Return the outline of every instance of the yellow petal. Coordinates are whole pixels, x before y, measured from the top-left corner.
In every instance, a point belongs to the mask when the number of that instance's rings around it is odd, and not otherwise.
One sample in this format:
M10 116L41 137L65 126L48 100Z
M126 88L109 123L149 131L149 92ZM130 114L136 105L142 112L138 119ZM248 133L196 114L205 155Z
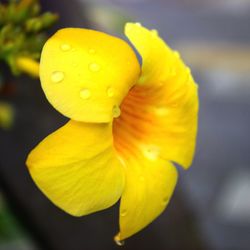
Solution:
M20 56L21 57L17 57L16 61L16 65L19 70L28 74L31 76L36 78L39 77L39 63L33 59L28 57Z
M130 23L126 25L125 32L128 37L141 55L143 61L142 68L142 74L137 85L131 91L122 104L123 121L125 118L124 126L138 136L143 143L147 145L151 144L159 146L159 153L162 158L180 163L185 168L189 167L192 161L194 154L197 130L198 104L198 95L197 87L191 75L189 68L185 66L178 53L171 50L157 34L156 31L150 31L140 25Z
M181 164L186 168L191 164L194 152L197 127L198 97L197 92L197 87L188 69L177 54L170 49L158 36L156 31L150 31L137 24L127 24L125 31L127 35L138 51L141 55L143 61L142 70L142 74L137 84L131 89L121 105L121 116L114 120L113 130L115 147L126 168L126 187L121 199L120 218L120 233L114 238L118 242L132 235L142 229L158 216L165 208L173 192L177 179L177 171L170 161L175 161Z
M72 215L79 216L88 214L111 206L120 198L124 185L124 174L122 166L115 156L113 148L112 128L110 124L90 124L73 121L69 121L68 123L42 141L29 155L27 161L27 165L31 175L37 185L48 198L56 205Z
M10 104L0 101L0 128L7 129L11 128L12 124L13 126L14 114L14 110L12 106Z
M140 67L135 54L128 44L120 39L97 31L77 28L66 28L59 31L48 40L43 49L41 58L40 75L42 87L50 103L60 112L64 115L76 121L93 122L101 123L111 121L113 117L113 109L116 110L127 93L137 80L140 73Z
M155 84L168 79L174 73L177 69L182 63L178 53L171 50L165 42L158 36L158 32L155 30L149 30L142 26L138 23L127 23L125 27L125 33L138 52L139 52L142 58L142 73L140 78L139 83L144 85L147 84Z
M166 207L173 192L177 179L177 172L174 166L170 163L160 159L153 159L137 154L137 157L131 157L126 160L127 165L126 172L126 184L124 192L122 195L120 207L120 232L115 238L116 241L124 240L142 229L154 220Z

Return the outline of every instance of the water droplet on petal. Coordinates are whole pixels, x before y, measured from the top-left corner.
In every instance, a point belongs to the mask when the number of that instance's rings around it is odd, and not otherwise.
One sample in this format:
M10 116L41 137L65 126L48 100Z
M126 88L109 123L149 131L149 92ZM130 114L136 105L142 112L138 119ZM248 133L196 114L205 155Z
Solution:
M60 71L56 71L52 72L51 76L51 80L56 83L57 83L61 82L64 78L64 73Z
M167 205L165 204L168 203L169 199L169 197L167 196L163 198L163 205Z
M188 81L189 83L192 79L191 73L188 77Z
M159 153L159 149L158 147L154 145L151 145L144 150L144 154L146 157L147 158L150 160L156 160L158 157Z
M121 111L118 105L114 105L113 107L112 114L113 112L113 117L116 118L120 116L121 115Z
M178 51L174 51L173 53L174 55L177 59L180 58L180 55Z
M186 83L190 82L192 78L191 74L191 70L188 66L186 69L187 76L186 79Z
M190 74L191 72L190 68L188 66L186 69L187 74Z
M100 65L96 63L90 63L89 65L89 69L94 72L98 72L100 69Z
M107 93L108 97L113 97L115 93L114 88L110 87L107 89Z
M91 95L90 90L88 89L82 89L80 92L80 97L83 99L88 99Z
M95 52L95 49L90 49L88 50L89 54L95 54L96 50Z
M168 114L169 111L168 108L164 107L158 107L155 109L155 113L160 116L164 116Z
M122 218L123 217L127 214L127 210L122 210L121 213Z
M123 246L125 243L125 241L124 240L120 240L120 234L119 234L115 236L114 239L115 243L119 246Z
M152 35L154 36L158 36L158 31L156 29L152 29L151 32Z
M65 51L69 51L71 48L72 47L68 44L62 44L61 46L61 50Z

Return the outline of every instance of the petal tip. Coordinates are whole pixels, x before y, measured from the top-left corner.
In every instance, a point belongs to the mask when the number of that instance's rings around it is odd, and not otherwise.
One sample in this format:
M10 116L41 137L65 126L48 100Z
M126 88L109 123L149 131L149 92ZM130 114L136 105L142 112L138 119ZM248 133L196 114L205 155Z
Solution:
M125 34L130 30L133 25L133 23L129 22L125 24L124 30Z
M121 239L121 236L120 231L116 236L115 234L114 240L116 244L116 245L121 246L123 246L125 243L125 241Z
M25 164L29 171L33 168L32 159L32 155L33 149L29 154L26 159Z
M140 28L143 27L141 23L137 22L127 22L125 25L125 34L126 34L132 29L138 27Z

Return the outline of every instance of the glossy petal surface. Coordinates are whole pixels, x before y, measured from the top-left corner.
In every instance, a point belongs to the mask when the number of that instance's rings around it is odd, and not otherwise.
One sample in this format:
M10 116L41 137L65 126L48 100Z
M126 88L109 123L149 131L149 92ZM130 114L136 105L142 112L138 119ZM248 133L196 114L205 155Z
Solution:
M47 137L31 152L27 160L27 165L29 168L30 173L37 185L50 200L65 211L73 215L78 216L84 215L107 208L115 203L120 197L124 187L124 175L122 166L115 156L112 144L111 126L108 124L91 124L71 121Z
M145 144L153 144L159 147L161 157L168 160L177 162L185 168L189 167L192 161L194 153L197 130L198 104L198 98L197 87L191 75L189 68L185 66L178 53L171 50L157 34L156 31L150 31L143 27L132 23L126 25L125 33L134 45L140 54L143 60L142 69L142 74L137 85L131 91L124 101L122 108L127 115L126 119L131 121L126 123L132 123L131 130L136 124L141 135L140 140L143 140Z
M91 30L70 28L61 30L49 39L44 47L41 60L40 74L43 88L48 99L57 110L72 120L39 144L31 153L27 161L31 175L43 192L58 206L69 213L76 216L85 215L109 207L121 197L120 212L120 233L115 237L117 241L128 238L145 227L161 214L167 205L176 185L178 174L173 162L179 163L185 168L189 167L193 159L197 130L198 102L198 91L190 70L184 63L177 52L172 50L158 35L156 30L149 30L138 24L128 23L125 28L125 33L142 57L141 69L132 49L123 41L103 33Z
M117 235L119 241L129 237L142 229L150 223L157 217L159 216L166 207L172 195L177 179L177 172L174 166L169 162L159 159L152 159L144 156L138 157L138 155L135 157L132 156L127 162L126 175L126 185L125 190L122 196L120 207L120 233Z
M130 91L121 105L121 116L115 120L113 128L115 147L126 168L126 183L125 190L122 195L120 213L120 233L116 236L116 240L122 240L134 234L152 222L165 208L173 192L177 179L177 171L170 161L175 161L187 169L190 165L194 154L197 126L198 99L197 86L194 82L189 70L182 61L178 54L170 49L158 35L156 31L150 31L138 24L127 24L125 32L128 37L142 57L142 73L138 82Z
M124 97L137 80L140 70L139 64L135 54L128 44L120 39L98 31L75 28L66 28L59 31L50 38L46 43L42 52L40 70L40 76L43 89L50 103L62 114L76 121L91 122L110 122L113 118L113 109L119 106Z

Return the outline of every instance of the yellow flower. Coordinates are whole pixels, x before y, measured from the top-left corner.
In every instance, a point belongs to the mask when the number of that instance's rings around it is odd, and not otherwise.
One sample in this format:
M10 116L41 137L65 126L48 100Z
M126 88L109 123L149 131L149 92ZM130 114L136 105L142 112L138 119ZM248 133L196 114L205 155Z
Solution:
M39 66L38 61L37 63L34 59L27 57L21 56L16 58L16 65L18 69L19 70L26 73L35 78L39 76Z
M10 129L13 124L14 111L12 106L7 103L0 101L0 128L7 129L5 130Z
M178 163L186 169L190 166L194 153L197 128L198 98L196 85L190 73L177 52L170 49L158 35L155 30L150 31L137 23L126 23L125 33L142 58L141 67L132 48L121 39L93 30L70 28L60 30L47 41L42 52L40 71L42 87L50 103L60 112L72 120L42 141L29 155L27 163L31 176L42 191L52 202L65 211L75 216L86 215L110 207L120 199L120 232L115 238L117 242L129 237L139 231L153 221L164 210L172 195L177 179L177 171L172 162Z

